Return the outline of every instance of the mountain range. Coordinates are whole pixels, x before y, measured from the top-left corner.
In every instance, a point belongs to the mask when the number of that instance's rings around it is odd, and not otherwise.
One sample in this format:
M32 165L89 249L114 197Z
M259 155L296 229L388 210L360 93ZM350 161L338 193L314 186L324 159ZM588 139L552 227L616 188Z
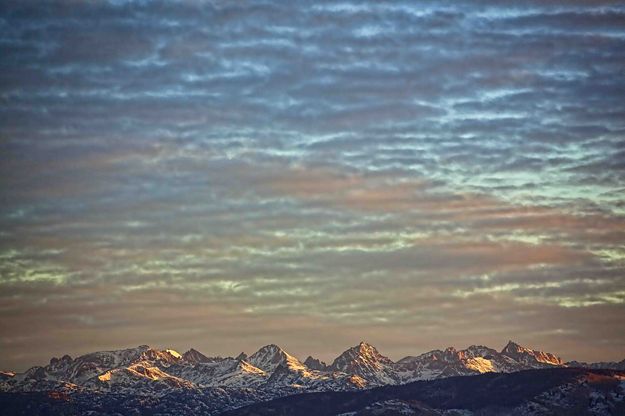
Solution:
M502 350L474 345L462 350L450 348L407 357L394 361L383 355L373 345L363 342L346 350L329 364L310 356L302 362L275 344L266 345L249 356L243 353L236 357L210 357L192 348L182 354L170 349L160 350L144 345L133 348L92 353L73 358L67 355L51 359L49 365L33 367L22 373L0 372L0 393L14 398L37 393L51 394L69 400L84 400L95 395L111 395L115 397L163 399L172 395L190 395L186 403L194 403L212 414L299 393L324 392L356 392L383 386L397 386L420 381L437 380L460 376L471 376L487 373L513 373L529 370L573 368L625 370L625 360L617 363L595 363L565 362L552 353L534 350L510 341Z

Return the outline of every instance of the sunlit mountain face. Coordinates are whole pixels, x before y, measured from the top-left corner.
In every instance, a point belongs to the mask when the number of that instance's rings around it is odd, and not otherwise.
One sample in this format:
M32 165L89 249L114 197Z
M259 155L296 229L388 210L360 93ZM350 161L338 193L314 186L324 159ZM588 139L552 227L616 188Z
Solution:
M22 371L67 353L73 356L146 344L185 351L190 345L211 356L225 356L275 342L302 359L309 353L331 365L336 353L366 337L394 361L447 345L503 345L509 338L560 353L564 361L621 361L625 344L625 6L616 1L503 1L342 2L276 1L251 2L11 1L0 2L0 370ZM110 373L112 381L127 373Z

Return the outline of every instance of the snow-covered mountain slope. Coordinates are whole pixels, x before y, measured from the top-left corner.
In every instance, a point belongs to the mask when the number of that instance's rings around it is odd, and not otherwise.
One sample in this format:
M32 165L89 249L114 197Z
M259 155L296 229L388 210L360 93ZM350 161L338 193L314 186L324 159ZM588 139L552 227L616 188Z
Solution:
M186 379L201 387L219 387L256 388L266 382L268 374L264 371L243 360L239 360L229 357L227 358L211 358L207 361L202 363L184 362L170 368L169 372L178 376Z
M347 393L332 392L294 395L225 412L222 416L251 416L288 415L309 416L326 415L349 416L397 415L480 416L544 416L565 415L612 416L625 414L625 373L612 370L588 370L556 367L552 367L505 374L483 374L472 377L451 377L437 380L419 381L399 386L391 386Z
M138 346L140 347L111 351L103 351L87 354L74 359L67 355L60 358L52 358L48 366L40 367L34 367L22 374L18 374L13 379L17 382L30 379L43 381L44 380L52 382L57 381L81 385L110 370L125 367L137 362L146 361L158 366L167 367L180 360L172 351L161 351L155 350L146 345Z
M83 386L101 391L126 392L132 392L136 390L148 390L157 392L169 389L194 389L195 385L190 381L170 375L160 369L148 361L142 361L126 367L122 367L107 371L100 375L87 381Z
M273 372L267 382L266 388L281 388L286 386L300 390L319 391L342 391L366 388L369 384L368 381L356 375L351 375L341 372L324 372L307 368L300 368L296 369L290 368L284 365L279 365Z

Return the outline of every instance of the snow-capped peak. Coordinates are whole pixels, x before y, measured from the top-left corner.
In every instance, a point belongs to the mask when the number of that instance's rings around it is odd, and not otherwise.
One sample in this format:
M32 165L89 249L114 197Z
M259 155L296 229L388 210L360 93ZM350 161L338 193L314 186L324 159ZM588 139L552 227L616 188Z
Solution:
M378 367L385 364L392 364L393 362L388 358L379 353L379 351L373 346L363 341L362 340L359 344L348 349L335 359L331 366L334 369L341 371L352 362L367 363L373 366Z
M394 363L388 358L379 353L377 349L364 341L347 350L337 357L329 368L330 370L343 372L360 376L366 379L372 380L377 384L392 383L394 380L392 368Z
M281 364L288 368L295 369L304 368L304 365L296 358L292 356L275 344L271 344L263 347L249 357L246 361L260 369L267 372L272 372Z

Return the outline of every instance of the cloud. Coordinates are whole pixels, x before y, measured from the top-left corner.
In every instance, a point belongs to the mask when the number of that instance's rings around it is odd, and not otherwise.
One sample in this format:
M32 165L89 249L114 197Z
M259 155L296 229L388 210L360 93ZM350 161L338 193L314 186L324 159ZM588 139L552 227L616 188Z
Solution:
M617 1L522 2L513 6L486 1L425 2L418 7L409 2L264 3L5 1L0 6L0 294L6 301L0 323L6 366L25 366L49 353L31 345L54 346L54 354L153 342L177 343L183 330L198 347L211 344L220 355L267 342L283 342L304 354L321 351L327 358L369 333L396 357L432 348L477 342L497 344L510 338L510 327L528 335L525 342L564 348L575 359L620 359L624 281L623 165L625 32L620 24L625 11ZM118 335L106 341L99 336L113 326ZM74 347L58 340L91 339Z

